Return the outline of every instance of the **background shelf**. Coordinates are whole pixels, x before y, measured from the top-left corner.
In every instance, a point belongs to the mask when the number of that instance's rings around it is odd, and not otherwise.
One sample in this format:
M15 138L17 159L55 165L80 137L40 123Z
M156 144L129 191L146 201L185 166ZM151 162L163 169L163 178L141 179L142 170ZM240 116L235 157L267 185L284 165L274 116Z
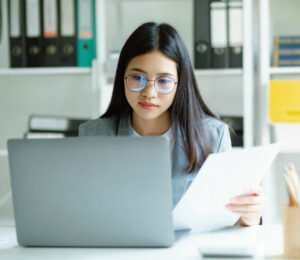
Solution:
M72 74L91 74L91 68L68 67L58 67L52 68L48 67L50 68L18 68L0 69L0 75L8 76L9 75L45 75Z
M239 68L240 69L200 69L202 70L198 69L194 70L194 72L196 76L223 76L242 75L243 73L243 69Z

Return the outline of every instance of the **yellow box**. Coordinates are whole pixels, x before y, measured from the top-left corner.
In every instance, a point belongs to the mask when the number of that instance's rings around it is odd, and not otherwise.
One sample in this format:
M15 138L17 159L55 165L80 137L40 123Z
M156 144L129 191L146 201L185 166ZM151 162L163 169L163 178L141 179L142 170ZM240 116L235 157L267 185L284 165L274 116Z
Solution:
M296 123L300 122L300 80L274 80L270 82L269 95L269 113L270 121L273 122Z

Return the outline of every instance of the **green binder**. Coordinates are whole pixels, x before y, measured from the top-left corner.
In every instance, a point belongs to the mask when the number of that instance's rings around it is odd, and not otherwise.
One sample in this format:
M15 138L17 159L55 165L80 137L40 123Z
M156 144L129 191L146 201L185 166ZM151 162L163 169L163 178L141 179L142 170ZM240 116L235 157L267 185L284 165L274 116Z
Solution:
M77 63L78 67L91 67L92 63L92 60L96 58L96 28L95 5L95 0L77 0L76 4L77 8Z

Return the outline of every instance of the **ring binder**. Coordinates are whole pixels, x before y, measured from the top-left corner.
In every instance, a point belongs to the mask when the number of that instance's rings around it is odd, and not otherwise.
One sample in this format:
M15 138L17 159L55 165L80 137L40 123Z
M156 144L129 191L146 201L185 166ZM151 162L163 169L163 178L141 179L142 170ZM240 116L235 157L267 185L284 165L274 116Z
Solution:
M243 33L242 18L243 14L242 7L242 2L229 2L228 12L229 36L229 45L230 67L233 68L240 68L242 67L242 63L243 41Z
M79 67L91 67L92 61L96 56L96 42L95 44L96 39L95 16L95 0L78 0L77 3L78 16L77 17L78 28L77 41L77 62Z
M194 0L194 32L195 44L194 48L195 60L195 68L211 68L211 57L210 28L210 14L209 10L210 6L210 0Z
M210 26L211 30L211 37L212 59L212 68L224 68L229 67L228 39L227 20L227 1L225 2L212 2L210 5L210 14L211 22Z
M59 28L60 36L60 57L59 66L76 66L76 17L75 0L60 0L60 15L59 19L60 23L60 30Z
M24 0L17 0L13 1L8 1L9 26L9 31L10 53L10 67L26 67L26 57L25 34L25 27L24 23L25 19Z
M26 9L26 38L27 60L27 66L30 67L37 67L41 65L42 49L41 51L42 43L42 38L41 21L42 23L41 13L40 0L25 0L26 5L25 9Z
M50 67L59 65L59 53L58 30L58 19L59 15L58 4L57 0L43 0L42 8L43 30L43 47L42 66L46 66Z

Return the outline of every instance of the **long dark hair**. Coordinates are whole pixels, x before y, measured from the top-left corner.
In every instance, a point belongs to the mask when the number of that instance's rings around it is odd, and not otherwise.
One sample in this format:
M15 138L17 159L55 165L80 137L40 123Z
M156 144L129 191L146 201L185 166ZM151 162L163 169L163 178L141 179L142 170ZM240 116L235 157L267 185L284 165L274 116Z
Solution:
M135 30L130 36L123 47L121 51L116 73L111 101L107 111L101 116L102 118L115 116L116 120L116 134L117 134L121 117L125 114L130 115L132 110L125 96L124 83L124 75L128 64L132 58L155 50L159 50L174 61L176 62L178 74L178 85L174 100L169 110L171 121L177 123L183 140L183 148L189 161L189 164L186 169L189 173L196 171L211 152L211 148L208 142L201 122L204 117L209 116L216 118L216 116L212 113L204 102L199 92L192 66L187 50L181 38L176 30L171 26L167 24L159 24L150 22L142 25ZM203 160L199 161L199 153L203 153ZM176 138L178 134L175 127L174 136Z

